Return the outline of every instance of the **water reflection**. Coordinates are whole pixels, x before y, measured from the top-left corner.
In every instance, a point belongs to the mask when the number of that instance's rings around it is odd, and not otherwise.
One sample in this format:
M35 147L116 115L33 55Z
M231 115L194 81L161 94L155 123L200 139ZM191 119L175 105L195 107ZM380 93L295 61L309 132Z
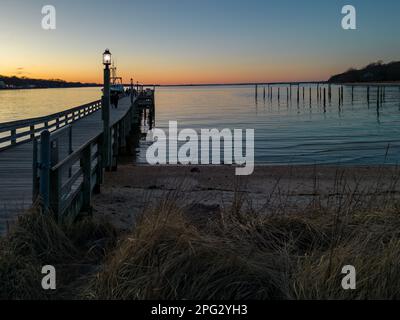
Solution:
M385 103L378 109L368 108L367 87L344 87L341 94L338 86L313 85L302 87L284 85L258 86L258 95L255 96L254 86L194 87L173 87L159 88L156 92L157 127L167 130L169 121L178 121L179 129L190 128L198 130L202 128L236 128L240 129L255 128L255 158L257 163L297 163L301 164L326 163L341 163L364 164L381 163L387 144L391 142L391 148L387 157L387 163L397 163L400 159L400 134L399 92L397 87L386 88ZM137 161L145 163L145 150L149 143L142 143ZM376 102L370 87L370 104ZM258 108L261 97L264 108Z

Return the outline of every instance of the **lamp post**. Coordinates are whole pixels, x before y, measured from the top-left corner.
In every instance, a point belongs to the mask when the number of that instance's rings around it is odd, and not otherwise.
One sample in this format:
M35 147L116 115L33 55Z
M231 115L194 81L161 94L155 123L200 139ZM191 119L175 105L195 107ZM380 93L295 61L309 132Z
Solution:
M108 48L103 54L104 76L104 82L102 102L102 108L103 130L103 167L107 169L111 168L111 150L110 127L110 72L111 58L112 56Z
M133 104L133 79L131 78L130 88L131 98L131 104Z

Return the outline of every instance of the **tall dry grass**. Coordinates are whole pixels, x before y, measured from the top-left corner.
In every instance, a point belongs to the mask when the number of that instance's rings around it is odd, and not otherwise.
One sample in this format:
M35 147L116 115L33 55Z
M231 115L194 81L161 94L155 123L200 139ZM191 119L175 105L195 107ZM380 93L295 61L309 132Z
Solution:
M266 195L266 204L260 209L254 209L244 193L238 192L233 202L216 214L211 214L199 219L192 209L189 215L186 208L180 206L179 193L167 197L165 201L143 213L131 232L108 258L103 268L92 281L85 293L85 298L100 299L274 299L400 299L400 293L400 210L395 192L399 175L396 168L391 178L385 177L377 180L376 185L366 187L360 179L350 183L338 169L332 190L323 195L318 189L318 178L315 179L315 189L309 203L296 209L288 205L288 194L294 194L290 189L282 192L278 182L273 194ZM341 283L344 276L341 272L344 265L353 265L357 272L357 290L343 290Z
M103 269L92 282L85 297L99 299L307 299L400 299L400 268L399 264L400 238L400 217L398 208L369 212L346 212L345 217L340 213L320 210L278 216L247 212L242 212L235 206L199 226L182 209L174 205L164 203L152 211L143 215L131 234L124 239L109 258ZM343 277L341 271L344 265L354 265L357 271L357 289L353 291L342 290L341 281Z
M71 225L58 225L52 216L41 214L39 208L35 207L25 214L19 217L9 234L4 238L0 239L0 300L21 299L53 299L70 298L79 293L81 283L77 279L97 266L105 255L105 251L115 243L115 231L109 223L95 221L88 218L84 218ZM57 283L58 289L54 291L46 291L42 289L41 282L43 277L41 270L44 265L52 265L56 267L57 273Z
M332 190L322 195L317 177L309 203L296 207L289 203L294 190L282 190L278 182L273 192L266 196L265 206L255 208L251 200L239 188L233 201L218 212L210 209L210 214L204 213L204 206L196 213L196 207L183 207L179 190L166 195L165 199L153 207L149 206L137 219L131 232L120 236L117 244L115 231L107 224L98 224L88 219L69 226L59 226L51 219L34 212L20 218L15 230L0 244L0 299L38 299L61 298L102 299L210 299L214 300L273 299L400 299L400 275L399 257L400 251L400 209L396 192L398 172L394 172L393 179L384 178L375 185L366 187L362 182L348 182L338 170ZM41 290L38 268L44 264L54 264L63 271L60 286L65 288L54 295ZM354 265L357 272L357 290L344 290L340 284L344 276L341 272L344 265Z

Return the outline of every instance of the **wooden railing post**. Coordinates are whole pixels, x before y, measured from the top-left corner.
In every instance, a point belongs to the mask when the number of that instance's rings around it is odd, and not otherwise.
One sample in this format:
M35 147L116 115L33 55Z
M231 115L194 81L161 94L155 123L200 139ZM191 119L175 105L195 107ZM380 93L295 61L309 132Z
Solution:
M103 155L102 150L103 145L102 141L102 137L101 135L97 143L97 149L98 153L97 160L96 181L95 187L94 189L94 193L99 194L101 191L101 185L103 182L103 176L104 170L103 172L102 155Z
M16 129L12 129L11 132L11 144L14 145L16 144Z
M83 154L81 161L81 165L83 173L83 200L82 211L89 213L91 213L91 187L92 183L91 178L92 176L91 171L92 144L89 144L87 148L84 149Z
M33 141L33 148L32 167L32 202L34 203L37 199L39 192L39 187L38 182L39 184L38 169L38 143L36 137Z
M35 139L35 127L34 125L30 125L30 139L33 139L31 140Z
M41 134L40 145L40 155L41 153L40 162L40 189L39 187L41 201L44 211L48 210L50 206L50 169L51 165L50 150L50 133L48 130L44 130Z
M60 206L61 202L60 200L61 194L61 175L62 171L61 169L53 171L50 168L50 206L54 214L59 218L61 218L60 216L61 210ZM51 147L50 156L50 165L51 167L57 164L59 160L59 143L58 138L53 141L52 142L50 138L50 149Z
M70 156L73 152L72 143L72 125L69 129L68 136L68 144L69 142L68 149L68 153ZM72 168L71 166L68 170L68 176L71 177L72 175Z

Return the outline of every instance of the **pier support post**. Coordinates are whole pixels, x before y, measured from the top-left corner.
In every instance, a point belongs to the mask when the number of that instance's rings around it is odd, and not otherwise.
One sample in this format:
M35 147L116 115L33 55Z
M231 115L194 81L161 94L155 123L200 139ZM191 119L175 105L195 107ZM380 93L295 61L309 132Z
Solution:
M328 91L328 97L329 103L331 103L332 97L332 93L331 84L329 84Z
M286 87L286 91L287 105L289 105L289 87Z
M343 105L344 101L344 88L345 87L341 86L341 105Z
M377 99L376 97L377 104L377 108L379 108L380 104L380 88L378 85L377 90Z

